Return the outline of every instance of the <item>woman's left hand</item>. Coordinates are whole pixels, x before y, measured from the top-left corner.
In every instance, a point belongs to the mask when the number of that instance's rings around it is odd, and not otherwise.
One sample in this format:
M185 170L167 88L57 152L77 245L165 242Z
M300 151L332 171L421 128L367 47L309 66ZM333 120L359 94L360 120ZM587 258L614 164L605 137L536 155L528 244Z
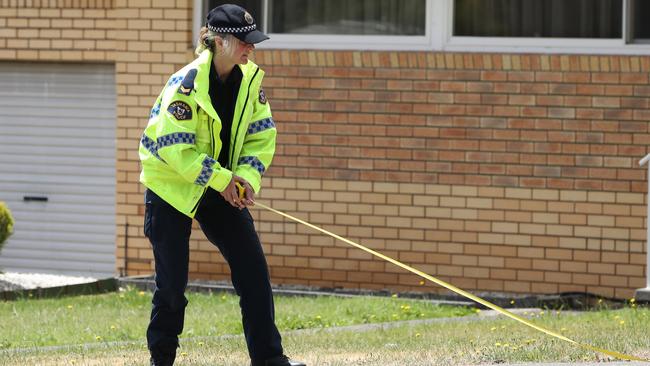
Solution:
M234 175L233 174L233 179L239 186L243 187L243 197L240 192L238 192L240 196L240 202L247 206L254 206L255 193L251 185L244 178Z

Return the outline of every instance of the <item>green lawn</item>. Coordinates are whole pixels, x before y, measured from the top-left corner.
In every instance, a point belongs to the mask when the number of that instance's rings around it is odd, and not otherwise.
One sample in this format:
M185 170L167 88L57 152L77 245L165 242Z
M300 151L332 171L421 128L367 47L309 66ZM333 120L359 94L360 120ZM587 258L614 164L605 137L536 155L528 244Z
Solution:
M286 297L276 296L276 310L286 352L295 358L307 361L309 365L432 365L491 364L529 362L572 362L610 360L608 357L553 338L506 318L479 317L473 309L454 307L438 307L424 301L395 298ZM122 293L38 300L30 299L0 303L0 365L145 365L148 359L144 336L149 311L151 294L131 289ZM176 365L209 366L246 365L248 361L245 344L241 332L237 297L227 294L189 294L190 302L187 312L186 331L183 335ZM629 305L619 310L603 310L568 314L548 310L522 314L538 324L580 342L648 359L650 354L650 309ZM338 329L342 325L442 317L463 317L432 323L404 323L392 328ZM24 350L19 348L70 345L65 347Z
M582 349L542 334L509 319L484 319L477 321L408 325L387 329L372 329L364 331L338 331L322 328L300 332L284 332L284 341L286 352L298 359L306 361L311 366L378 365L445 365L496 364L522 362L574 362L608 360L606 356ZM582 313L575 315L536 314L533 320L540 325L556 330L574 339L601 347L650 359L650 336L647 331L650 325L650 311L646 309L628 309ZM116 345L100 342L98 348L73 347L64 349L0 354L0 365L144 365L149 357L144 342ZM207 366L247 365L246 348L242 337L223 338L195 338L182 342L176 365Z
M0 349L21 348L101 342L143 340L150 312L151 293L128 289L122 292L88 296L68 297L53 299L26 299L0 303ZM425 301L394 298L368 297L288 297L276 296L276 308L277 324L280 330L333 327L354 324L373 323L400 320L461 316L470 314L473 310L462 307L437 306ZM183 337L209 337L242 333L238 296L224 293L205 294L188 293L189 305L186 311L186 319Z

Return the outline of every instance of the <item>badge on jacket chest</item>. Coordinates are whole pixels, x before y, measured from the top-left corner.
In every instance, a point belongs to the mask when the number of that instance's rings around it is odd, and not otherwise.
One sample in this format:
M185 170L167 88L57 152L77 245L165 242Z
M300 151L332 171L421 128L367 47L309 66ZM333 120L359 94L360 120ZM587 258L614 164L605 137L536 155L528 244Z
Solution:
M170 104L167 110L177 120L181 121L186 120L190 120L192 117L192 112L191 108L187 103L180 101L175 101Z

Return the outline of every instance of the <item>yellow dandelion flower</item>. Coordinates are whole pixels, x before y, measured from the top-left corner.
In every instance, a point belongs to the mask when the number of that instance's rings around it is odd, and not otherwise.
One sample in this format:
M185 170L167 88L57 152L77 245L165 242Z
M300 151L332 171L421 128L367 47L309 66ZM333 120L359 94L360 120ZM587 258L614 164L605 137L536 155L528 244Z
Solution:
M509 347L510 346L509 343L506 343L502 346L505 347Z
M67 305L67 309L71 309L74 307L71 305Z
M145 292L143 291L139 291L138 294L140 296L144 296L145 294Z
M622 320L618 323L621 325L624 325L625 323L626 322Z
M393 298L397 298L397 294L392 294L391 297Z
M481 309L475 309L475 313L477 313L477 314L481 312Z
M183 356L183 357L188 355L188 353L186 352L181 352L181 354L179 355Z
M101 341L102 339L102 337L98 335L96 337L95 335L95 339L98 341Z
M490 331L491 330L492 331L496 331L497 329L497 327L491 327Z
M635 298L631 298L629 301L631 302L629 303L635 303L636 299L635 301Z
M222 300L225 300L226 298L225 294L224 296L223 294L221 297Z
M112 330L114 330L118 328L114 325L111 325L110 328Z
M420 337L422 335L420 333L416 333L415 335L416 337Z
M318 314L315 318L319 320L321 319L321 316L319 315Z
M545 312L544 311L540 311L539 316L540 314L540 316L545 314Z
M500 342L496 342L495 345L496 347L500 347L501 345L501 343Z

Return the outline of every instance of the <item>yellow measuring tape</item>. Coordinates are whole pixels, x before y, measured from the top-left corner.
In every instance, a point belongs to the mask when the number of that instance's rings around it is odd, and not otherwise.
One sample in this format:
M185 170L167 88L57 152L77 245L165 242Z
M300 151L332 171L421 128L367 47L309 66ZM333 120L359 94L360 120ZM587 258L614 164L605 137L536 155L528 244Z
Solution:
M262 208L321 232L380 258L450 290L456 293L492 309L525 325L551 336L573 344L586 349L598 352L620 359L634 361L650 362L650 360L648 360L625 354L600 348L573 340L560 334L536 325L530 321L494 304L448 283L394 259L364 246L353 241L328 231L310 223L290 215L258 202L254 205ZM243 195L243 188L238 185L241 198Z

